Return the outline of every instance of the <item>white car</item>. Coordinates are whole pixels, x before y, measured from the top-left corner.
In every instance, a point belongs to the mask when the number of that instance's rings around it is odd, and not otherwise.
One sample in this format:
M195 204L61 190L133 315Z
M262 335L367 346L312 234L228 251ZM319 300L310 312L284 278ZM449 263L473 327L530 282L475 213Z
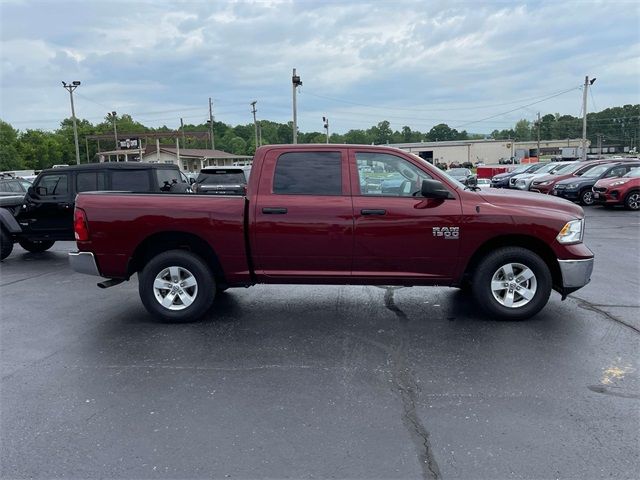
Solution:
M513 176L509 181L509 188L523 190L529 190L530 186L534 179L547 175L552 174L557 171L568 166L571 163L565 162L551 162L533 173L526 173Z

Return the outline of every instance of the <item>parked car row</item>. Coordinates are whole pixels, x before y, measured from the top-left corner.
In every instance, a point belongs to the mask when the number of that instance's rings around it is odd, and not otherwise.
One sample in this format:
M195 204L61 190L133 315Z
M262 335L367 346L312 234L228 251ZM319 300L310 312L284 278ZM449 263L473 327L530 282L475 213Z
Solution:
M495 188L509 188L553 195L588 206L598 203L606 205L622 205L631 210L640 210L640 180L637 180L639 174L640 160L636 158L610 158L583 162L577 161L566 163L556 163L521 165L510 172L495 175L491 180L491 186Z

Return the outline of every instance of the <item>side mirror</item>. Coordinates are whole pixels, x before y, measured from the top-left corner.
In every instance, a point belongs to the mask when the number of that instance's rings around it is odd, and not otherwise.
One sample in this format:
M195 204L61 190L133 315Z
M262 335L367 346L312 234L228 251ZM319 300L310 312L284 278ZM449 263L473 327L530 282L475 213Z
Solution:
M27 193L29 196L33 196L35 192L34 193L34 188L35 187L32 186L28 187L27 192Z
M437 180L431 179L425 179L422 183L421 192L422 196L426 198L447 199L454 198L447 188L445 187L443 183Z
M477 186L477 178L478 177L475 176L471 177L467 180L466 185L473 188Z

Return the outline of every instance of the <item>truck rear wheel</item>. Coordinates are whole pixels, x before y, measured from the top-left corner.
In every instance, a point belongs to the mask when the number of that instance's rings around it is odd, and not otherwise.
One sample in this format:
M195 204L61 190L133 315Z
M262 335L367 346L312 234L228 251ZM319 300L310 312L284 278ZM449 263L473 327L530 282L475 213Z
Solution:
M34 253L38 253L46 251L54 245L55 241L45 240L34 240L20 239L18 243L19 243L21 247L30 252Z
M148 262L139 274L139 293L143 304L149 313L164 321L173 322L187 322L197 320L210 308L215 296L215 281L210 269L200 257L190 252L182 250L171 250L157 255Z
M6 232L4 228L0 227L0 260L3 260L10 255L13 249L13 241L10 235Z
M488 313L505 320L520 320L530 318L541 310L546 304L549 298L552 286L552 280L550 270L544 261L535 253L527 249L519 247L504 247L489 253L479 264L474 274L473 281L473 294L479 305Z

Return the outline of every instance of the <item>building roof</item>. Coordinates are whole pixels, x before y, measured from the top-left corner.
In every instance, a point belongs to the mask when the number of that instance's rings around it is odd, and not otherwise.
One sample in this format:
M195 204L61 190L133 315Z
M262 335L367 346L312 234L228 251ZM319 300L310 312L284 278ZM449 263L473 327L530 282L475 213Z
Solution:
M243 155L239 155L219 150L206 149L202 149L180 148L179 151L181 157L209 159L249 159L253 156ZM159 151L173 155L177 155L177 148L173 146L167 146L161 145ZM148 156L156 153L156 149L155 146L148 146L143 156Z

